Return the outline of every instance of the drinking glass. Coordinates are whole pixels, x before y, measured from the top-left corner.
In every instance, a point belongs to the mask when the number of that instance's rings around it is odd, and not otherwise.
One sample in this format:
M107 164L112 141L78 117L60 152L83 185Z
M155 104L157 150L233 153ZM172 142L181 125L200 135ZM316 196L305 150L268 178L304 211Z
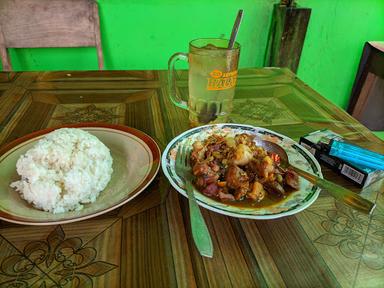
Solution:
M216 38L202 38L194 40L189 43L189 53L175 53L169 60L168 67L169 95L173 103L177 106L189 111L189 119L191 127L212 123L220 123L227 122L228 116L231 112L233 107L233 101L237 79L238 69L238 63L240 52L240 46L236 41L232 49L228 49L229 40ZM189 64L189 78L188 82L189 90L189 96L187 102L180 98L176 91L175 70L175 63L179 60L187 61Z

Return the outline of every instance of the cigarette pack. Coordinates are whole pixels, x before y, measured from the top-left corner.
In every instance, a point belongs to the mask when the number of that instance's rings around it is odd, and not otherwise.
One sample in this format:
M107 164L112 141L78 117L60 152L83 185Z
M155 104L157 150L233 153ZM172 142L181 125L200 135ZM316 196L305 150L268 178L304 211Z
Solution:
M343 137L340 135L327 129L312 132L299 138L299 144L309 150L319 162L326 165L336 172L360 187L363 188L384 177L384 170L377 170L366 167L362 165L353 164L347 161L345 161L337 157L329 155L330 145L331 140L343 141Z

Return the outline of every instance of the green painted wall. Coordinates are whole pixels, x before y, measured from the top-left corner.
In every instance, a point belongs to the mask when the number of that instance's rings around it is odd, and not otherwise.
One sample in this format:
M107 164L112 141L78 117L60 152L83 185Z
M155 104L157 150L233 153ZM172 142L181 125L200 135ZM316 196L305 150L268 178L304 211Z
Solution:
M187 51L189 40L200 37L229 37L238 8L244 8L244 19L237 39L242 46L240 67L261 67L263 63L273 5L278 0L183 0L98 0L101 15L102 37L106 69L166 69L169 56L175 51ZM363 45L366 40L384 40L384 0L298 0L299 5L313 8L306 40L298 73L299 77L320 93L341 107L346 107L361 54ZM96 53L93 48L66 49L19 49L11 51L11 58L15 70L44 70L97 69Z
M358 67L365 41L378 40L384 41L384 0L299 0L300 5L312 8L312 12L300 64L298 71L298 76L321 94L331 100L340 107L346 108L348 104L351 91Z

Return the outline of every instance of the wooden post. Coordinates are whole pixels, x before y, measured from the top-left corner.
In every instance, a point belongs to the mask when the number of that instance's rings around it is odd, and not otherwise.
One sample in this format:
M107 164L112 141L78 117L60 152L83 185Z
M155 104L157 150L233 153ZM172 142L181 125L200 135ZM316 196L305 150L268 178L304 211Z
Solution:
M311 12L311 8L301 8L278 4L275 4L273 14L267 49L264 64L266 66L287 67L291 70L296 73L299 63L302 49L304 42L308 24Z

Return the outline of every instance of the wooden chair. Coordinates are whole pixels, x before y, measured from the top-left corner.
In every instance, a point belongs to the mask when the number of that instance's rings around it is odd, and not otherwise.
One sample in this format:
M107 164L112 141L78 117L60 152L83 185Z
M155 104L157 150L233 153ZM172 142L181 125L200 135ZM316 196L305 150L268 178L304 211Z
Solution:
M371 130L377 131L384 130L384 47L384 42L371 41L365 43L364 49L361 57L358 71L355 79L349 104L347 111L355 118Z
M49 47L96 47L98 60L98 66L101 71L103 68L103 56L101 43L99 13L97 3L93 0L0 0L0 57L2 61L4 71L13 71L8 53L7 48L26 48Z

